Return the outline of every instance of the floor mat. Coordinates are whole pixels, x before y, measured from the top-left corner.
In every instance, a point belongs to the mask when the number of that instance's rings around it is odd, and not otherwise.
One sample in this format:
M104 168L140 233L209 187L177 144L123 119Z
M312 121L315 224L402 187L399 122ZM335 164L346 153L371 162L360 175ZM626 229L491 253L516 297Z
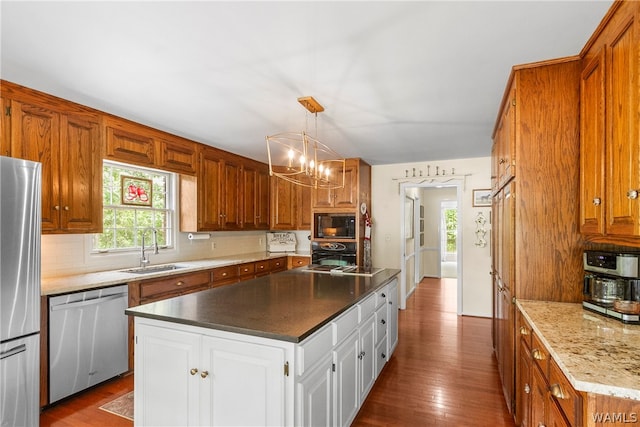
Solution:
M122 417L133 421L134 413L134 392L132 391L113 400L103 405L98 408L105 411Z

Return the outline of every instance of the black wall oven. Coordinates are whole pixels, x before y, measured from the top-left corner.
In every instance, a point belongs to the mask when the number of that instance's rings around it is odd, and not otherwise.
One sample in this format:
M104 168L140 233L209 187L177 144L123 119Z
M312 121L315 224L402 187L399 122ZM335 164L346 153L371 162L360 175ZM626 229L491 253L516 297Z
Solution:
M312 263L318 265L333 265L337 266L356 265L357 246L357 242L346 242L312 241L311 247Z

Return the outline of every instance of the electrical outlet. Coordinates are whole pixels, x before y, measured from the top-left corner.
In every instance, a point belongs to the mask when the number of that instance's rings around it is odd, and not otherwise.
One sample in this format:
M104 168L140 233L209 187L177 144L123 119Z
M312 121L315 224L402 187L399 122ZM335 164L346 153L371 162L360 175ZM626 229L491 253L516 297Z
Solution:
M211 248L212 250L216 249L216 242L211 242Z
M262 245L263 243L263 242L262 238L259 238L259 245Z

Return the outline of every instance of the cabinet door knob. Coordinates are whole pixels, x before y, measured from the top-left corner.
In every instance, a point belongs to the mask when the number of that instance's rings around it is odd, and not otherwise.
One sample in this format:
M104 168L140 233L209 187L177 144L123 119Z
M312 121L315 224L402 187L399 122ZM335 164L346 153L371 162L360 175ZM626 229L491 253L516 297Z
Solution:
M597 197L593 198L593 205L595 206L599 206L601 203L601 198Z
M203 371L201 374L201 376L203 379L207 377L208 375L208 371Z
M179 281L174 285L178 286L182 286L184 283L183 281Z
M64 210L67 211L69 211L69 206L64 206Z
M381 319L381 324L385 325L386 323L385 319Z
M530 386L529 384L525 384L524 391L527 394L529 394L531 390Z
M386 359L386 354L385 353L381 353L381 357L382 359Z
M52 208L57 211L61 210L60 209L60 206L56 205Z
M196 368L192 368L190 371L190 373L192 376L197 374L198 373L198 369Z
M381 294L382 298L386 298L386 294L384 293Z
M525 336L529 335L529 331L523 326L521 326L520 329L520 334L524 336Z
M627 195L628 199L633 200L638 198L638 191L636 190L629 190L627 193Z

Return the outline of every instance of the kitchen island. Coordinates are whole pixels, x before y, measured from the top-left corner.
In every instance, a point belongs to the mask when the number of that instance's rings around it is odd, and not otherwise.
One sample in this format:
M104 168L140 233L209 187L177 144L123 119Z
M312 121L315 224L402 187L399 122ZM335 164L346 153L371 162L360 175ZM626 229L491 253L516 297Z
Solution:
M127 309L126 313L135 317L135 425L349 425L397 343L397 270L385 269L372 276L334 275L309 272L297 269L262 277L232 285L199 292Z

